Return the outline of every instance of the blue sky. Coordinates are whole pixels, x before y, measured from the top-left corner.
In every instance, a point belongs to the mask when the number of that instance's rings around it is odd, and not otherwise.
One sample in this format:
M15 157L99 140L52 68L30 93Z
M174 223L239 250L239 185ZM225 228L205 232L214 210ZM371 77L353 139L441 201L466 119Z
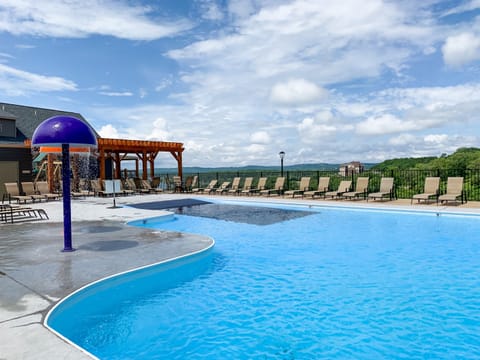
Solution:
M63 0L0 0L0 101L77 112L81 113L103 137L184 142L184 166L216 166L273 165L279 163L278 151L286 151L285 164L327 162L335 163L353 161L376 162L399 157L437 156L454 152L459 147L480 146L480 0L450 1L422 0L383 1L379 0L308 1L256 0L165 0L159 1ZM167 153L157 157L157 167L175 166L175 161Z

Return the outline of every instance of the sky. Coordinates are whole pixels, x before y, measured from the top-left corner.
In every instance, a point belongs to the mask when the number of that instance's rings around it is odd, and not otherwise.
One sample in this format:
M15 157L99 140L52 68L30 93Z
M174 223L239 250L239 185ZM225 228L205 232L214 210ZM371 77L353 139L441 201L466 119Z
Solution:
M81 113L102 137L184 142L183 165L210 167L280 164L279 151L286 152L284 164L364 162L369 163L402 157L439 156L452 153L460 147L480 147L480 0L397 0L288 0L0 0L0 101L17 104ZM155 162L158 167L176 166L176 161L168 154L160 154Z

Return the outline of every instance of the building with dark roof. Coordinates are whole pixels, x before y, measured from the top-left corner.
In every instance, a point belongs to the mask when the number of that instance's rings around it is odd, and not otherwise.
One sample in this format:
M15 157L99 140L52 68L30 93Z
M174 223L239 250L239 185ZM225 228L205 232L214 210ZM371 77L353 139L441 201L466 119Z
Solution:
M99 136L82 115L78 113L49 109L20 105L4 103L0 103L0 145L5 143L9 144L22 143L27 139L31 139L34 132L38 125L48 118L59 115L66 116L72 116L81 120L89 125L97 136Z
M50 117L59 115L76 117L88 124L81 114L72 112L19 105L0 102L0 185L0 196L3 196L4 188L3 183L8 182L13 182L32 181L32 154L30 146L25 144L25 140L31 139L34 132L38 125ZM97 136L99 136L91 126L89 125Z

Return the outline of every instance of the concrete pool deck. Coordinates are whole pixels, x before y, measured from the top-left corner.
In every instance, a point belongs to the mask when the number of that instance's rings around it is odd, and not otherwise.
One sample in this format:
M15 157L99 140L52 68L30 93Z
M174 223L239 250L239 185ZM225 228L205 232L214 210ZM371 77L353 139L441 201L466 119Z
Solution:
M75 252L65 253L60 251L63 247L63 209L61 201L35 203L28 206L45 209L51 219L0 224L0 338L0 359L91 359L88 355L58 337L43 326L43 320L50 308L62 298L77 289L91 282L110 275L198 251L211 245L213 239L197 235L157 231L129 226L124 223L132 220L166 215L166 210L144 210L122 206L136 203L190 198L215 199L232 199L250 202L265 202L307 205L361 207L480 214L480 203L474 202L456 206L446 206L410 204L410 200L381 202L322 200L310 200L275 197L232 197L221 195L160 194L156 195L139 195L116 198L116 205L121 208L112 208L113 198L100 198L72 199L72 235Z

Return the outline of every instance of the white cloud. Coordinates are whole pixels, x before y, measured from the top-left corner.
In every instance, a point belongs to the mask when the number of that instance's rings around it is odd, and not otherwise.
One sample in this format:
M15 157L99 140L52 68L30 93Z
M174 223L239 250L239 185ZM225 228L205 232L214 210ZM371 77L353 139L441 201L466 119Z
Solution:
M282 105L301 105L313 103L321 99L327 95L327 91L319 87L315 84L304 79L291 79L286 82L274 84L270 96L271 102Z
M168 87L172 84L172 80L170 79L164 79L155 87L155 91L161 91Z
M133 93L128 91L122 92L110 92L102 91L98 93L105 96L116 97L128 97L133 96Z
M253 0L230 0L227 5L228 7L228 12L231 17L238 19L244 19L251 15L255 12L255 5Z
M3 0L0 4L0 31L10 32L15 35L24 34L38 36L65 37L80 38L95 34L103 35L132 40L153 40L173 35L191 28L191 24L185 20L173 21L162 21L148 18L153 9L145 6L131 6L126 1L100 0L72 0L68 1L60 0Z
M336 126L324 122L324 121L312 118L313 117L307 117L302 120L297 126L299 137L302 143L311 144L318 143L319 139L329 138L335 135L338 130Z
M461 33L461 34L448 37L442 47L443 57L446 64L452 66L460 66L480 59L480 37L472 33Z
M102 126L98 132L101 137L106 138L113 138L117 139L120 138L120 135L117 129L111 124L107 124L107 125Z
M424 129L432 126L432 122L427 120L422 122L400 118L391 114L382 114L384 115L370 117L356 125L356 133L363 135L381 135L388 134L405 132Z
M40 75L14 68L0 63L0 90L4 91L8 94L12 95L21 96L29 93L55 91L73 91L77 90L77 85L71 81L60 77Z
M435 144L444 144L448 142L449 138L450 137L446 134L431 134L425 136L424 139L425 142Z
M269 134L265 131L256 131L258 132L254 132L250 137L250 141L255 144L268 144L271 142L271 138Z
M203 18L209 20L215 21L223 19L224 16L222 11L216 3L215 1L209 0L203 0L201 3L202 9L203 7L202 16Z
M410 144L411 144L417 141L417 137L415 135L411 134L401 134L399 135L394 137L388 140L388 143L393 146L404 146Z
M471 0L463 3L451 9L450 9L443 14L443 16L445 16L462 13L472 11L480 8L480 0Z
M33 49L37 47L35 45L27 44L18 44L14 46L19 49Z
M175 140L171 138L171 135L168 130L168 123L166 119L162 117L157 117L153 122L153 129L152 129L150 134L146 137L148 140L167 141L173 141Z
M3 58L13 59L14 58L11 54L5 53L1 53L0 51L0 58L4 57Z
M266 151L265 150L268 148L264 145L260 144L252 144L246 147L247 154L248 153L249 153L255 156L257 156L261 153ZM254 157L253 158L254 160Z

